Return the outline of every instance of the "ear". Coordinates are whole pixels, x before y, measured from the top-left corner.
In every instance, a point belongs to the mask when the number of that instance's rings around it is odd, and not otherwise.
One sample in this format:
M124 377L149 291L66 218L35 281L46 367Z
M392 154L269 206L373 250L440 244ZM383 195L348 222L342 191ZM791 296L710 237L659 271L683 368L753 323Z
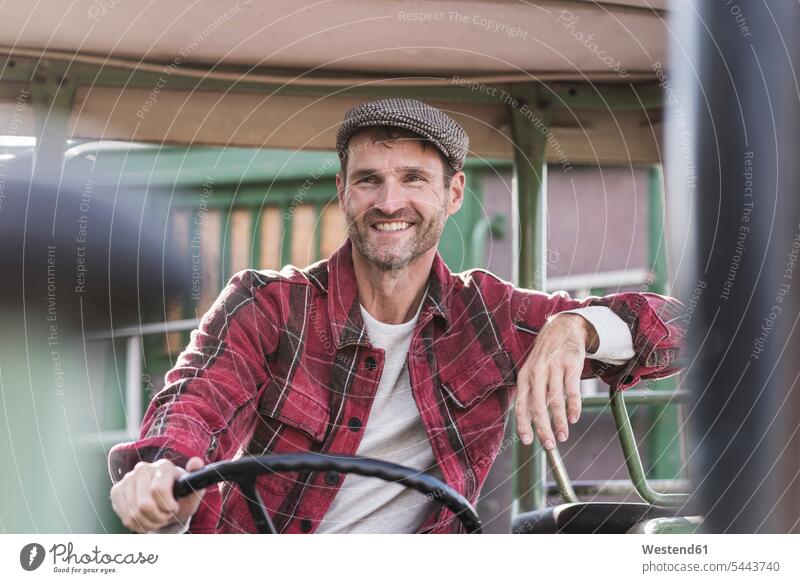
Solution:
M448 206L447 211L449 216L454 215L461 207L464 201L465 181L465 173L462 171L458 171L452 178L448 193Z
M341 171L336 173L335 178L336 179L337 197L339 208L345 213L345 183L343 175Z

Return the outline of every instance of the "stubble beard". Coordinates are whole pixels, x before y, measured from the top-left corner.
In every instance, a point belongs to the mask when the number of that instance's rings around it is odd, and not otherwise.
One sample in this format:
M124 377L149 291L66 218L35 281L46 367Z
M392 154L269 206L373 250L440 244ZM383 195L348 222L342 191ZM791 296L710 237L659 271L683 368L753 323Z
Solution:
M368 261L383 271L395 271L403 268L410 264L437 244L443 230L446 217L446 211L444 207L440 207L432 218L422 221L414 220L413 237L406 237L396 246L392 248L385 244L376 245L374 239L370 237L371 226L365 214L360 221L348 212L347 217L349 236L356 250ZM387 219L408 220L399 215L395 217L380 217Z

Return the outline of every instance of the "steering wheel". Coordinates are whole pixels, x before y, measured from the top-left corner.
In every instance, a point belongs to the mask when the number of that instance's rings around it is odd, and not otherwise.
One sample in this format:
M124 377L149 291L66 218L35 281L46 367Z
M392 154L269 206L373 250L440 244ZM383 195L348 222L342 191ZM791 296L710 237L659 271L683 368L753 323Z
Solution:
M275 534L276 530L256 488L256 477L267 472L284 471L334 471L378 478L387 481L396 482L430 497L454 512L468 533L481 533L481 523L478 514L466 498L446 484L438 479L402 465L364 457L330 455L315 453L299 453L243 457L233 461L223 461L210 464L194 472L185 474L178 478L173 487L173 493L176 499L221 481L232 481L238 485L246 499L258 532L264 534Z

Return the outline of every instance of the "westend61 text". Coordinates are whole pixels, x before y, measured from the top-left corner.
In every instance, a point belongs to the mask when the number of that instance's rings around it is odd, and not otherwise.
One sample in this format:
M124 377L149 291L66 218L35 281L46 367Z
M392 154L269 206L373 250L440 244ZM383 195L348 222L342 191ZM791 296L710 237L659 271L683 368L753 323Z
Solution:
M642 545L643 554L670 554L674 555L691 554L708 554L708 545L693 544L695 545L680 546L670 545Z

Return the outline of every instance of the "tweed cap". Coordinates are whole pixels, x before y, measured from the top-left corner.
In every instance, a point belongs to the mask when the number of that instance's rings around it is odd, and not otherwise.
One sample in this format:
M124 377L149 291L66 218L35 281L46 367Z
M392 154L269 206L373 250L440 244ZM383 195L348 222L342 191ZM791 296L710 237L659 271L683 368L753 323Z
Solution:
M467 134L457 122L439 109L417 100L405 98L389 98L360 104L348 110L338 130L336 140L336 149L341 160L344 156L349 138L359 129L370 126L389 126L402 128L415 132L435 145L442 153L456 171L460 171L464 164L469 142Z

